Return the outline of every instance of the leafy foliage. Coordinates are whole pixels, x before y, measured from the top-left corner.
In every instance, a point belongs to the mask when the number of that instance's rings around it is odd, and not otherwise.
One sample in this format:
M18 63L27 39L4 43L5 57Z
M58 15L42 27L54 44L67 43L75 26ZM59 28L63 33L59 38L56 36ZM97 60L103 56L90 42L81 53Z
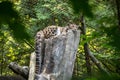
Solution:
M25 28L25 27L22 23L20 17L18 13L13 7L13 3L9 1L4 1L0 2L0 12L1 10L0 15L0 25L5 24L3 25L8 25L8 26L13 32L15 38L18 39L29 39L30 36L26 33ZM0 27L2 27L1 25Z
M73 80L101 80L105 79L112 80L112 79L119 80L120 68L119 63L120 65L120 56L119 58L120 50L120 45L119 47L120 39L120 35L119 37L120 32L118 28L118 23L116 13L115 0L8 0L10 1L2 0L4 1L0 1L0 52L0 69L1 75L10 75L11 71L8 70L7 66L10 62L15 61L22 65L28 65L29 63L29 57L31 52L34 51L34 37L37 31L47 26L52 25L66 26L67 24L72 22L81 26L80 19L80 15L83 14L85 19L85 25L87 26L86 35L81 35L81 41L78 50L77 58L75 64L74 72L73 76ZM104 68L109 72L111 76L109 76L100 72L93 62L90 61L92 68L92 72L91 76L88 76L85 63L85 58L84 54L83 45L84 43L88 43L92 54L99 60ZM17 43L15 39L21 40ZM32 38L31 38L27 35L29 34ZM84 41L83 38L87 38ZM29 37L29 41L27 40Z
M73 5L73 8L75 12L75 13L79 14L77 13L81 13L86 16L91 17L93 16L92 9L90 5L89 4L89 0L70 0L72 5Z
M7 0L2 0L4 1L0 1L0 73L1 77L3 75L11 75L11 71L8 68L8 64L13 61L19 62L21 64L27 65L29 64L28 60L29 62L29 56L31 52L32 51L34 50L32 49L30 49L32 48L28 45L29 44L23 41L28 40L30 41L30 37L26 31L26 28L23 23L22 19L20 15L15 7L15 6L12 2Z

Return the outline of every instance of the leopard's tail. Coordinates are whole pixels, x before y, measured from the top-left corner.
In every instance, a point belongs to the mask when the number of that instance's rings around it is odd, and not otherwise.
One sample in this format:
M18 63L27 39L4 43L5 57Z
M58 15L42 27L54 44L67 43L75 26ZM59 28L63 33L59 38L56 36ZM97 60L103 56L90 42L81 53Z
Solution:
M42 63L43 57L42 57L44 45L44 35L42 31L39 31L36 35L36 41L35 46L36 60L35 72L36 74L40 74L41 73L42 65L41 67Z

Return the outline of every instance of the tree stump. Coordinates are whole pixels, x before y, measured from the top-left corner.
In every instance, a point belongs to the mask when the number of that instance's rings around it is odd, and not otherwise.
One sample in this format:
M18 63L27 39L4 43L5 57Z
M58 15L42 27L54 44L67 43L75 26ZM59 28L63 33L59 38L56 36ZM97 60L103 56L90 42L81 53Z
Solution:
M67 30L69 31L65 34L62 34L52 38L46 39L45 38L44 44L45 42L45 46L44 53L41 53L42 59L44 59L41 65L42 69L41 67L41 74L35 74L35 53L32 53L31 55L30 64L29 69L30 67L29 74L29 79L27 80L69 80L71 79L74 67L74 63L76 58L77 49L79 44L80 36L80 31L78 30ZM43 54L45 55L42 55Z

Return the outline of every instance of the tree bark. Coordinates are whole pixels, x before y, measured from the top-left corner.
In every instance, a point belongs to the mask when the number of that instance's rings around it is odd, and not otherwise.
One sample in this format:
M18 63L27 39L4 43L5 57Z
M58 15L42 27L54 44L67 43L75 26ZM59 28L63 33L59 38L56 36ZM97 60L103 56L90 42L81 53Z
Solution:
M35 74L35 68L36 56L34 51L32 54L31 52L30 63L29 68L25 66L23 66L23 67L19 65L15 62L11 62L8 67L15 73L23 77L24 79L29 80L34 80ZM28 76L28 74L29 74L29 75Z
M36 55L34 51L31 55L30 60L29 71L29 75L28 80L34 80L35 74L35 67L36 59Z
M17 63L13 62L12 61L9 65L9 67L14 73L18 74L23 77L23 78L28 79L28 76L29 72L28 67L24 66L23 67L18 65Z
M90 61L89 50L88 43L85 43L84 46L85 58L86 62L87 72L90 76L91 73L91 66ZM81 19L80 23L81 22L82 29L82 33L85 37L86 33L86 29L85 22L83 15L82 14ZM83 40L86 40L86 38L83 38Z

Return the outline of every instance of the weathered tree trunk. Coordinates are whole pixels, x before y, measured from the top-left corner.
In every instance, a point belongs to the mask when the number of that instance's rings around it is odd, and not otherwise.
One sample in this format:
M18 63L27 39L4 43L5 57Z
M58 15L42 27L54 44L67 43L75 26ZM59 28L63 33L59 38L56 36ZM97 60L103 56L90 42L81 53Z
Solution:
M11 62L9 65L9 67L14 73L18 74L23 77L23 78L28 79L28 76L29 72L28 67L24 66L25 67L20 66L16 63L15 62Z
M30 65L29 80L34 80L33 78L35 75L35 80L70 80L72 76L74 65L75 60L78 46L79 44L80 36L80 32L78 29L77 31L73 30L69 30L66 34L60 35L53 38L46 39L45 42L45 50L44 57L41 53L42 58L44 59L41 65L42 69L41 71L42 71L40 75L36 74L35 73L35 69L34 71L35 66L35 62L34 57L35 59L35 53L33 53L31 58Z

